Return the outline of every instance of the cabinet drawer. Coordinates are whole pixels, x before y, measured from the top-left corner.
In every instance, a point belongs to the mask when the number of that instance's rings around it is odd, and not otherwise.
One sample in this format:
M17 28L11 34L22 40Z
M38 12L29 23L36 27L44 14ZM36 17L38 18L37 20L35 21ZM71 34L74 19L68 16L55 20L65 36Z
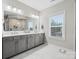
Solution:
M2 39L2 40L9 41L11 41L15 39L12 37L5 37L3 38Z
M20 38L20 36L14 36L14 40L19 40Z
M20 36L20 39L26 39L26 36Z

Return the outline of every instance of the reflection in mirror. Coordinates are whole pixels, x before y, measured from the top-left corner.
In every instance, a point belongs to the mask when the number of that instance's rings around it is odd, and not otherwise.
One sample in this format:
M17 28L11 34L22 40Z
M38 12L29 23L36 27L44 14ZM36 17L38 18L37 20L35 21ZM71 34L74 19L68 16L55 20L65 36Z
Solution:
M33 31L34 30L38 19L37 19L30 17L18 15L8 12L4 12L4 20L3 27L4 25L3 29L4 27L4 31Z
M34 22L30 21L28 23L28 29L32 31L33 29L33 23Z

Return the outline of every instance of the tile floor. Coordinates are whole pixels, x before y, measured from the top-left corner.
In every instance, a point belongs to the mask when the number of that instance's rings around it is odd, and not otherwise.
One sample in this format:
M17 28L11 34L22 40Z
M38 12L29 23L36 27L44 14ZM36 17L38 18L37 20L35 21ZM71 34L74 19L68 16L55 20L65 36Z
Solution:
M57 46L50 44L45 44L47 45L43 45L39 47L33 49L29 51L23 53L12 58L10 59L75 59L75 53L72 51L68 49L67 49ZM59 52L59 49L63 49L67 51L64 53Z

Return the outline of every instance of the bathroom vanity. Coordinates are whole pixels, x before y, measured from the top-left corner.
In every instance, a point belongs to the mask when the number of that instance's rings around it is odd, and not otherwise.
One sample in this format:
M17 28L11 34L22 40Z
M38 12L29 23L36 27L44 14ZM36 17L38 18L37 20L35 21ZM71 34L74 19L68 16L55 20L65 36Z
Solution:
M29 51L28 50L38 46L40 46L40 45L45 43L45 34L43 33L33 33L27 34L27 33L23 35L18 35L8 36L4 36L2 39L3 48L2 46L3 50L3 59L7 59L8 58L16 55L25 51Z
M39 46L45 43L46 42L45 39L45 33L44 32L40 32L40 25L41 27L39 20L40 22L39 18L35 18L22 15L17 14L4 10L4 14L3 25L3 32L2 36L3 34L2 41L2 52L3 56L2 54L3 59L6 59L21 53L25 51L27 51L34 48L35 47Z

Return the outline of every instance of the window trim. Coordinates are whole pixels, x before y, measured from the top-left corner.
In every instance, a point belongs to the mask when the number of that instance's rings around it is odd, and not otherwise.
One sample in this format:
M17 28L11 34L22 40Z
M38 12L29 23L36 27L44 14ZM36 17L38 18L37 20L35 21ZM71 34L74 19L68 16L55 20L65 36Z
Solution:
M61 11L54 13L51 17L50 15L49 22L49 37L51 38L55 38L56 40L56 38L60 40L61 38L61 40L65 40L65 10ZM51 36L51 27L52 27L50 23L52 22L50 21L52 16L55 16L63 13L64 17L62 28L62 36L61 37L59 36ZM55 27L57 26L52 26Z

